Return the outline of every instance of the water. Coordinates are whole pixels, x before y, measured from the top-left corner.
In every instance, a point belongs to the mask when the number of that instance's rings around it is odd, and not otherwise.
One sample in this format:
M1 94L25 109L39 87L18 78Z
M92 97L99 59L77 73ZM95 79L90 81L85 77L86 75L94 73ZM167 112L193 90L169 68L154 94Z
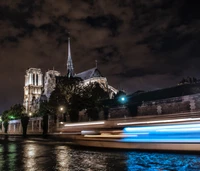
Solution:
M78 147L70 146L65 143L61 142L53 142L49 140L39 139L33 138L29 138L25 140L20 138L13 137L6 140L2 138L0 141L0 171L68 171L144 171L200 171L200 155L190 154L161 153L155 152L142 152L130 150L112 150L96 148Z

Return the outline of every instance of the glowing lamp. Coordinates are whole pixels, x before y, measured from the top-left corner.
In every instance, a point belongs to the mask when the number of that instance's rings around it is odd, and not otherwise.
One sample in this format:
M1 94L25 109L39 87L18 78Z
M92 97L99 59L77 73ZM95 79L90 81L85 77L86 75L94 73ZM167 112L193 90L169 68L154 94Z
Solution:
M9 118L11 119L15 119L15 117L11 115Z
M119 102L122 103L126 103L127 101L127 100L126 96L122 96L119 98Z

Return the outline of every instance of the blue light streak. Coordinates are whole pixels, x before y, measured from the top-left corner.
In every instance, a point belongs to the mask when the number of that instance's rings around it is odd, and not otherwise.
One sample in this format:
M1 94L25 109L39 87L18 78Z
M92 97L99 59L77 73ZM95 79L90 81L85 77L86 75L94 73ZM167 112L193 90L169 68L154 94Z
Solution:
M194 123L196 124L178 124L151 126L146 126L128 127L124 128L123 133L128 136L127 137L122 139L122 140L119 141L128 142L165 142L170 143L168 142L187 143L200 143L200 124L198 123ZM133 134L138 136L132 137L128 135L133 135Z

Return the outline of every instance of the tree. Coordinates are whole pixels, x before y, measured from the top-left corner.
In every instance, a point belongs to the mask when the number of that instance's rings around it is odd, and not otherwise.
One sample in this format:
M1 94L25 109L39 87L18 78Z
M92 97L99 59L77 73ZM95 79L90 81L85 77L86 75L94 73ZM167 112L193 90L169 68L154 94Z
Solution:
M42 124L43 132L43 137L46 137L48 132L48 123L49 115L52 115L54 110L53 109L49 102L46 100L45 101L41 101L40 103L40 107L38 112L39 116L42 116L43 120Z
M21 119L21 117L25 115L24 112L25 109L23 105L19 104L16 104L10 108L10 117L14 119Z
M2 115L2 119L4 122L5 133L7 133L9 120L17 119L21 119L21 122L23 130L23 134L24 138L26 136L27 128L29 120L29 117L24 113L25 107L24 109L23 105L19 104L17 104L13 105L9 110L4 111Z
M104 99L108 99L109 98L109 94L101 87L99 83L91 83L84 87L83 95L84 107L84 108L87 109L87 113L89 118L92 120L97 120L99 119L99 115L98 114L100 110L104 108L103 101Z
M82 79L80 78L75 78L77 77L71 78L62 77L57 81L57 85L55 89L52 93L50 97L49 104L52 108L55 114L58 110L60 106L65 106L65 110L67 114L69 114L71 123L72 122L77 122L79 119L79 112L83 109L87 109L88 115L92 120L97 120L98 118L98 111L103 107L102 100L102 99L109 98L108 92L104 91L104 90L100 84L96 83L91 83L86 86L82 83Z
M9 111L7 110L3 112L1 117L2 117L3 124L4 128L4 133L7 133L8 129L9 121L9 114L8 116Z
M82 85L81 83L82 79L77 77L69 77L71 78L65 77L60 77L58 81L57 80L57 85L49 100L50 104L53 108L56 114L60 106L65 106L65 112L70 115L70 120L73 122L78 121L79 105L77 104L80 104L76 102L78 98L76 97L80 97L82 93ZM73 105L76 104L76 107Z
M70 121L73 122L77 122L79 119L79 111L81 111L84 107L84 101L83 96L80 95L82 94L72 94L71 98L69 99L68 110L70 118Z
M28 118L27 113L24 112L25 109L23 105L19 104L15 104L15 105L11 107L10 112L10 118L17 119L21 119L22 128L23 132L23 137L26 137L27 133L27 128L29 121L29 116Z

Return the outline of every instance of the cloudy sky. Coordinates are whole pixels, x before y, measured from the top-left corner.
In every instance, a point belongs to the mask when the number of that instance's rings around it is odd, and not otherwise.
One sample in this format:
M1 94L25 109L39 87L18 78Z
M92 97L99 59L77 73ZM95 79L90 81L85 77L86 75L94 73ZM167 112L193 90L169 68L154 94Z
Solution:
M0 7L0 77L1 81L0 88L0 112L8 108L15 103L22 103L23 97L24 76L27 68L32 67L41 68L43 72L53 68L66 75L67 45L68 32L70 32L71 38L71 47L74 66L76 73L89 69L95 66L95 60L98 60L98 66L103 75L107 77L110 84L117 88L121 88L130 93L140 90L153 90L176 85L182 77L192 76L200 78L200 11L199 0L89 0L0 0Z

